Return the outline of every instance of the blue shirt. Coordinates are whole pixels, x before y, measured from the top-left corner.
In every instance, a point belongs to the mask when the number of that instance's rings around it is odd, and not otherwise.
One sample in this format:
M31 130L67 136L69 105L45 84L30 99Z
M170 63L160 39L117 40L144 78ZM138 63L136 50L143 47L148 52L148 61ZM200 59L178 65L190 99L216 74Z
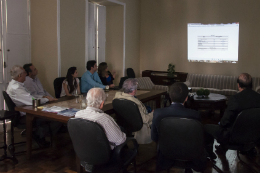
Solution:
M81 93L86 93L92 88L96 87L103 88L103 90L106 86L102 84L102 83L97 72L94 72L93 75L90 71L86 71L81 78Z
M106 78L107 83L111 83L110 82L112 79L110 75L108 76L110 77Z

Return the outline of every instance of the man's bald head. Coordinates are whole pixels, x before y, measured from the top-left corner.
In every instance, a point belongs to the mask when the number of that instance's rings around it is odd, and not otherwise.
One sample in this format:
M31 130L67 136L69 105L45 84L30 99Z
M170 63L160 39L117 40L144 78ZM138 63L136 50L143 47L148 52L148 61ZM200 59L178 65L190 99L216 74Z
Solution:
M243 73L241 74L240 74L237 80L237 82L240 88L245 89L252 89L252 79L251 75L250 75L247 73Z

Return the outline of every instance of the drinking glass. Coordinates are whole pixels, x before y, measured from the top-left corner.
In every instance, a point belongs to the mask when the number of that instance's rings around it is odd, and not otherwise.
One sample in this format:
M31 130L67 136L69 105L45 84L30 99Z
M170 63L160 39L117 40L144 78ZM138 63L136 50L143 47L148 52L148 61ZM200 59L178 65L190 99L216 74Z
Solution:
M80 104L82 103L83 95L81 95L83 94L79 95L79 100L78 100Z
M87 108L86 107L86 101L84 100L82 100L81 107L83 109Z
M78 93L76 88L75 93L74 97L75 96L78 96Z

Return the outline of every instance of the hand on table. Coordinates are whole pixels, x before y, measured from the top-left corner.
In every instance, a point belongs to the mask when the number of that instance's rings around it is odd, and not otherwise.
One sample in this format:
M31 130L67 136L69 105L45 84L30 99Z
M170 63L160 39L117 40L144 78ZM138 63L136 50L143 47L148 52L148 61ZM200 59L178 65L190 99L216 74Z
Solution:
M58 100L58 99L48 96L43 96L43 98L46 98L50 101L54 101Z
M116 85L112 84L108 86L111 88L115 88L113 87Z

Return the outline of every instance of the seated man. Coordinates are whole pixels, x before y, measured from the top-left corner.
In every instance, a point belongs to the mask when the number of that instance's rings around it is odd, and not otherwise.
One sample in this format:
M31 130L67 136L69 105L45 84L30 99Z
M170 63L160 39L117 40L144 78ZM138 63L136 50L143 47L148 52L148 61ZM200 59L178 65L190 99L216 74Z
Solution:
M6 91L9 96L16 105L17 106L32 105L32 102L33 98L36 99L40 99L41 104L43 104L49 101L48 98L43 98L36 95L35 96L30 94L24 86L24 82L26 77L26 73L24 69L17 65L11 68L11 77L12 79L8 86ZM44 147L49 146L49 142L45 141L45 137L49 132L49 125L50 127L53 135L57 132L61 125L62 124L58 122L54 122L48 123L50 122L43 119L36 118L35 125L37 128L33 135L34 140L42 147ZM20 123L25 123L25 113L21 113Z
M47 98L49 101L58 100L54 98L45 90L44 89L40 81L37 76L38 72L38 71L33 64L29 63L31 64L25 64L23 67L27 74L26 79L24 83L24 87L29 91L31 95L37 96L39 98Z
M98 87L99 88L106 88L106 86L102 84L102 82L99 77L98 73L96 72L97 70L97 65L95 60L91 60L87 62L87 67L86 65L87 70L83 75L81 78L81 93L86 93L92 88ZM112 84L108 86L110 87L114 87L114 85Z
M152 122L153 116L153 111L150 113L148 113L148 112L145 105L139 100L135 97L135 95L137 91L137 87L138 83L136 79L132 78L125 80L122 87L123 92L117 92L114 98L115 99L124 99L129 100L137 104L143 121L143 126L141 130L135 133L135 137L139 145L140 144L145 144L150 143L152 142L150 132L151 129L150 128Z
M78 111L75 116L75 118L80 118L89 120L97 123L103 127L107 137L110 144L111 150L112 150L117 146L125 142L126 138L126 135L122 132L117 124L112 117L108 115L101 110L103 107L106 99L106 95L103 90L104 89L98 88L91 88L87 94L87 99L86 97L88 107L84 110ZM86 162L81 162L82 166L84 166L86 170L87 171L91 172L92 170L92 166L87 164Z
M153 141L158 142L160 136L158 136L158 128L161 120L167 117L176 117L183 118L192 119L200 121L201 119L199 112L184 107L184 103L187 101L188 97L188 87L183 83L177 82L170 86L169 95L171 99L172 102L170 106L165 108L157 109L154 112L154 118L153 116L151 135ZM170 168L173 163L174 162L165 158L161 155L160 151L158 151L157 166L158 171L162 169L166 169ZM201 159L199 159L193 162L193 168L197 171L201 171L205 169L206 165L206 151L204 155Z
M205 129L208 135L207 136L207 150L209 150L213 151L213 149L214 137L221 144L225 145L228 141L229 135L232 127L239 113L244 110L254 108L260 108L260 94L259 94L253 90L252 89L252 78L249 74L245 73L241 73L243 74L240 74L237 80L238 91L240 92L233 96L229 99L227 108L225 111L223 116L220 121L219 125L215 125L211 124L205 125ZM224 149L220 146L216 146L217 150L217 151L225 153ZM251 150L252 154L256 153L255 152L254 149Z

